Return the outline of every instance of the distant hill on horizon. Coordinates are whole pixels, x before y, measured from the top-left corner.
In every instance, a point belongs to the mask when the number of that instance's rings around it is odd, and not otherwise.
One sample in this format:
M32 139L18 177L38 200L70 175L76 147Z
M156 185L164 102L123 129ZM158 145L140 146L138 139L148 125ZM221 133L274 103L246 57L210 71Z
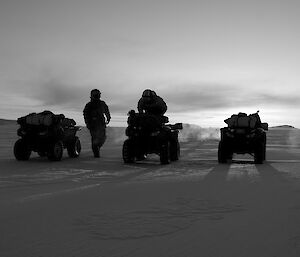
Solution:
M0 119L0 125L6 125L13 124L13 125L17 124L16 120L10 120L4 119Z
M288 129L298 129L293 126L289 125L280 125L278 126L273 126L269 128L273 128Z

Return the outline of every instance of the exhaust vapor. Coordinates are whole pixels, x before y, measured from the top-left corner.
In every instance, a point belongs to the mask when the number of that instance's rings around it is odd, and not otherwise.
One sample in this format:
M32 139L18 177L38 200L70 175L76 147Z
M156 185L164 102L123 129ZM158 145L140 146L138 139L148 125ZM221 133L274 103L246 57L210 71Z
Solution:
M181 142L194 141L194 140L199 141L215 140L219 140L220 138L220 129L218 128L211 128L213 127L204 128L197 125L189 124L183 124L183 128L180 132L179 135L179 139Z

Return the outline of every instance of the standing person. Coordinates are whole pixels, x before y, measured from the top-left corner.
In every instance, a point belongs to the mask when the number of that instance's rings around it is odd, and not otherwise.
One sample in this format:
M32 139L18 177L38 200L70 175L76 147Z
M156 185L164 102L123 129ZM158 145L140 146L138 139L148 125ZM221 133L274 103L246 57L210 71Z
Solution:
M89 130L91 135L92 147L93 153L95 158L100 158L100 149L103 145L106 139L106 126L110 121L111 118L108 106L104 101L100 100L101 92L97 89L93 89L90 96L91 100L85 106L83 112L84 118L86 125Z

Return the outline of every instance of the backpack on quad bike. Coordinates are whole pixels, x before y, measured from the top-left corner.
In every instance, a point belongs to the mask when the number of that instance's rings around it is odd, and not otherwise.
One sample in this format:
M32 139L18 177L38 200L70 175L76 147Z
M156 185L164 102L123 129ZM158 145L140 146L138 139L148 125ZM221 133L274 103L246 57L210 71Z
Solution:
M16 141L14 147L14 155L17 160L28 160L33 150L41 157L47 156L49 160L56 161L61 160L63 153L63 149L67 147L68 157L75 158L79 156L81 149L81 144L79 139L76 135L76 133L80 128L76 126L76 122L72 119L67 118L62 114L56 115L49 111L45 111L40 113L32 113L17 119L17 122L20 126L17 133L21 138Z
M127 119L128 126L125 133L128 138L124 141L122 152L124 163L133 163L136 161L145 159L145 155L154 153L159 155L161 164L168 164L172 161L178 160L180 155L180 147L178 137L179 130L182 129L182 123L170 124L166 124L169 119L165 116L159 116L148 114L137 113L132 109L128 114L128 121Z
M219 143L218 150L218 163L225 163L229 160L232 160L234 153L241 154L250 154L254 156L254 163L261 164L266 158L266 132L268 129L268 123L262 123L259 116L258 112L248 115L244 113L240 113L232 116L224 121L228 126L220 129L221 133L221 139Z

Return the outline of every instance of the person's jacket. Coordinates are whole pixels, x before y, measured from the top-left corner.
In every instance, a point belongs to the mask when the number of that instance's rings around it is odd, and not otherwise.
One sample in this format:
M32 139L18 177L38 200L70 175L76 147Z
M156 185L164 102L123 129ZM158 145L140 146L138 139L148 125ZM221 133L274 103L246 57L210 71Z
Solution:
M138 105L138 112L141 113L145 112L146 113L157 115L164 115L164 114L167 110L167 106L165 102L162 98L158 96L155 96L150 99L148 97L148 99L143 97L139 100Z
M105 102L99 99L97 100L92 100L86 104L84 109L83 112L85 122L88 128L91 128L99 126L105 126L107 120L107 124L109 122L111 118L108 106ZM105 121L105 117L106 115L106 119Z

